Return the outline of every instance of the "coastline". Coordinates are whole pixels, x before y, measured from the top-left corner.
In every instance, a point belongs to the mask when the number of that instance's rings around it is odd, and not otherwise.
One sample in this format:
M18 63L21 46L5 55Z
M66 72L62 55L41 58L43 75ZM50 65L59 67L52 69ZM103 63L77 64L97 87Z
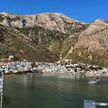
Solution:
M45 76L54 76L70 78L90 78L94 77L98 78L103 77L108 77L108 68L92 65L79 63L75 64L71 64L70 62L70 64L50 63L40 62L36 62L33 66L33 63L31 62L10 62L12 63L8 63L4 65L0 65L2 66L0 67L4 72L6 76L21 75L33 73L37 73L42 75Z
M20 74L20 72L16 74L15 73L7 74L5 72L5 76L8 77L16 76L29 75L33 74L38 75L40 75L44 77L54 77L52 76L56 77L55 76L59 78L63 78L72 79L79 79L92 78L108 78L108 76L107 75L99 76L91 75L93 76L76 76L71 74L63 73L49 73L51 72L47 73L41 73L29 72L25 73L27 72L22 73L22 71Z

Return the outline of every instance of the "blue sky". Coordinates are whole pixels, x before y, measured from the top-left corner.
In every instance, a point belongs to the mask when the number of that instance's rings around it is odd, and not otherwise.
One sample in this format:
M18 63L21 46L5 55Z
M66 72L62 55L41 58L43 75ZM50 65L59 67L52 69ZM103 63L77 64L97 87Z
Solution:
M0 3L0 12L6 12L16 14L35 14L47 12L55 12L62 13L74 19L76 19L80 21L89 23L92 22L98 18L99 18L103 19L108 20L108 0L1 0Z

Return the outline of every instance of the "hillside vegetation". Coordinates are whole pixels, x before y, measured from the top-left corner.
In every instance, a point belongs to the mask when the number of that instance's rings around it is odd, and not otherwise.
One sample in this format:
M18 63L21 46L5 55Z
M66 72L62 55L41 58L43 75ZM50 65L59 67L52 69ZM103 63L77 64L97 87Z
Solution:
M24 16L20 15L16 15L5 13L1 13L0 16L0 58L4 58L9 56L10 55L14 55L17 59L21 60L24 59L35 61L55 62L59 60L60 56L62 56L64 60L65 59L71 59L73 63L74 62L81 62L93 64L97 64L101 65L108 66L108 25L107 21L102 20L98 19L94 22L90 24L86 24L70 18L62 14L56 13L46 13L35 15L26 15Z

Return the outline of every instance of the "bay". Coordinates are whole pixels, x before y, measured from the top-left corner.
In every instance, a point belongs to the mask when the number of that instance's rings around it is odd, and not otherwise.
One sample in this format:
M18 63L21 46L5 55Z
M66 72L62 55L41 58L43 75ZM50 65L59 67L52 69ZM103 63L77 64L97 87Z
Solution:
M91 79L73 79L63 78L59 78L56 76L44 76L36 74L24 74L26 75L7 76L5 77L4 84L4 93L3 108L83 108L83 103L85 99L88 100L94 100L100 102L108 102L108 79L106 78L102 79L103 83L102 83L98 85L89 85L88 82Z

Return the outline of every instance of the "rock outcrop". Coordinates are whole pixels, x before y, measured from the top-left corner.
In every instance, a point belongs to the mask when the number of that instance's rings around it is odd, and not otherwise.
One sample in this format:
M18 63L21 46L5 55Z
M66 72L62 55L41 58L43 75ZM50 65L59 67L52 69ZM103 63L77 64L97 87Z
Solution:
M45 28L43 29L54 30L59 31L64 33L68 31L67 30L68 28L72 28L72 26L75 30L75 26L77 28L81 28L83 24L79 23L79 22L68 17L62 14L56 13L47 13L35 15L24 15L26 16L20 15L16 15L5 13L4 12L0 14L1 20L2 18L1 23L4 25L10 27L14 27L23 28L32 27L30 28L37 26Z

